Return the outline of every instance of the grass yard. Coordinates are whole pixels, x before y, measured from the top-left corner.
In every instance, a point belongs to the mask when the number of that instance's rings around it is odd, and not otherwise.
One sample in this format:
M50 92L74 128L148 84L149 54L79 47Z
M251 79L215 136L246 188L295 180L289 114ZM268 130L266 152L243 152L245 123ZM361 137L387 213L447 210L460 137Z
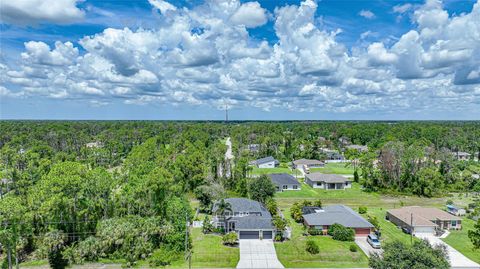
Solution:
M327 174L338 174L349 175L353 175L354 171L353 167L351 166L347 166L347 163L326 163L324 167L320 168L314 168L310 169L310 172L319 172Z
M451 231L448 237L442 240L448 244L452 247L460 252L467 257L476 262L480 264L480 250L473 250L473 246L468 236L468 230L473 229L474 221L470 219L464 218L462 222L462 230L456 231Z
M350 252L349 247L355 242L343 242L337 241L325 236L314 236L306 237L302 235L303 231L303 226L293 221L290 216L289 209L287 208L282 210L292 229L292 239L281 243L277 242L275 245L277 256L282 264L288 268L317 268L334 267L338 268L353 267L368 267L368 259L362 251ZM308 253L305 249L307 238L313 239L318 245L320 249L320 253L315 255Z
M235 268L239 260L239 248L223 246L221 236L209 234L206 235L202 233L201 228L192 228L191 233L193 246L192 263L192 267L197 268ZM188 263L182 259L166 268L188 268Z
M273 168L260 168L254 167L252 171L251 170L251 174L256 175L268 174L277 173L284 173L291 174L295 172L288 168L279 167Z

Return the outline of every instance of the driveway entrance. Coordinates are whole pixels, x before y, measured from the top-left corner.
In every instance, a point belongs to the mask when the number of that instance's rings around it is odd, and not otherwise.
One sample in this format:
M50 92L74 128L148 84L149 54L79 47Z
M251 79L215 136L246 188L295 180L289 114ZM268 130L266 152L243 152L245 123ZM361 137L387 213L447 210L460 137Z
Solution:
M446 246L451 265L452 268L476 269L480 269L480 265L476 263L469 259L459 252L444 242L439 238L431 234L427 234L423 233L425 234L416 234L416 238L417 237L428 240L432 245L436 245L440 244Z
M237 268L284 268L282 264L279 261L277 257L274 245L273 240L266 239L262 240L248 239L250 240L239 240L240 255L240 259Z

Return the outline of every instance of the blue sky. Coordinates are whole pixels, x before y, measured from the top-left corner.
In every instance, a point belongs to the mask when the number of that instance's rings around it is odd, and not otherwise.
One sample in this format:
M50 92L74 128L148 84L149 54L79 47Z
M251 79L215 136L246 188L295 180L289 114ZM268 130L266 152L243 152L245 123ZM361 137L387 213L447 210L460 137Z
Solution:
M191 0L175 1L149 0L119 1L33 0L31 1L1 2L0 45L0 119L176 119L215 120L224 118L224 107L229 106L231 119L265 120L316 119L323 120L346 119L412 120L441 119L480 119L480 2L471 0L427 1L373 1L327 0L283 1Z

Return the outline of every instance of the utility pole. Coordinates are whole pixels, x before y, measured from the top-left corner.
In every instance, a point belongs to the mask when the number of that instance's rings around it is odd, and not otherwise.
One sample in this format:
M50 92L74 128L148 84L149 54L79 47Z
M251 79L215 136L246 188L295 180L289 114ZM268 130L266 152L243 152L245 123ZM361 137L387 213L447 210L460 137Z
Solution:
M410 235L411 243L413 246L413 213L411 213L411 217L410 228Z
M189 239L188 241L189 235L189 226L188 217L188 213L185 213L186 222L185 239L185 260L187 260L188 258L189 269L191 269L191 257L192 253L189 247Z
M228 106L226 103L225 108L225 122L228 122Z

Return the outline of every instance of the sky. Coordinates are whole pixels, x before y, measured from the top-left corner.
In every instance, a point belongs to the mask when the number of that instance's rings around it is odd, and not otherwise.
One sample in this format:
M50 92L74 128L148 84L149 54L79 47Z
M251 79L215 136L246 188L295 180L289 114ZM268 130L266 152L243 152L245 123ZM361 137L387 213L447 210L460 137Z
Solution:
M226 107L231 120L480 120L480 0L375 1L371 0L261 0L257 1L227 0L18 0L0 2L0 119L197 120L223 120Z

